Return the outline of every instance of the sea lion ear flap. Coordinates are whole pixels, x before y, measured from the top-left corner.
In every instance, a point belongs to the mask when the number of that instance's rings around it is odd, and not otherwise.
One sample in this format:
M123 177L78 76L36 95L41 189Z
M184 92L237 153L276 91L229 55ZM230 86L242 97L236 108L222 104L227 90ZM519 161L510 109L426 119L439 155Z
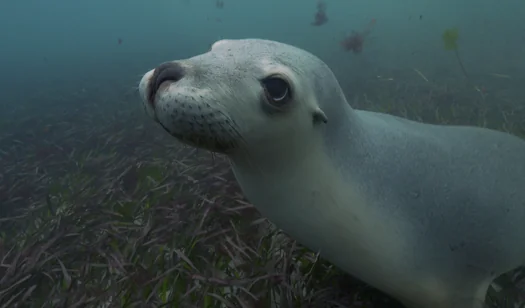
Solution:
M318 123L320 122L327 123L328 121L328 119L324 112L318 107L313 111L313 117L314 123Z

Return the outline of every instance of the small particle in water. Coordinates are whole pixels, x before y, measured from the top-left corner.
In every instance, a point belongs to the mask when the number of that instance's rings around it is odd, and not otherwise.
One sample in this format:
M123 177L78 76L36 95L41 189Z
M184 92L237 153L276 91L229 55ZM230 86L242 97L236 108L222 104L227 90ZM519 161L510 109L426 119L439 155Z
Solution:
M511 79L511 76L510 75L495 73L491 73L490 75L494 77L507 79Z
M118 41L118 45L121 45L123 41L122 40L121 38L118 38L117 43Z

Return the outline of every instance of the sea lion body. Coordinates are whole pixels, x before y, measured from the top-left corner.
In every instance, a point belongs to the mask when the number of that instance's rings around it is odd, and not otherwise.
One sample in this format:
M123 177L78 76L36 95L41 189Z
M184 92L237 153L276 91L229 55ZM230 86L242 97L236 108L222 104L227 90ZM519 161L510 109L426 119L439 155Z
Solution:
M471 127L429 125L385 114L352 109L348 104L332 71L317 57L289 45L263 40L222 40L214 44L210 52L188 59L169 63L144 75L139 87L146 111L170 133L188 144L227 154L236 177L246 197L271 221L303 245L315 251L345 271L390 294L411 308L480 308L489 285L496 276L525 264L525 142L517 137L488 129ZM274 83L266 83L266 78L278 76L289 83L290 95L282 107L270 94Z

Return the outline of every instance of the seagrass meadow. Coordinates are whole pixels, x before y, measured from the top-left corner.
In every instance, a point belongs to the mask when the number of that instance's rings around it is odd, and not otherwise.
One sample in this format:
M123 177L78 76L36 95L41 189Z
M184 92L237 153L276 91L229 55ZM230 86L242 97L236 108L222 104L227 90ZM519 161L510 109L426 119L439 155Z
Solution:
M144 113L132 84L103 84L89 84L82 90L67 93L56 91L34 93L28 100L42 102L42 110L27 112L24 102L8 102L13 108L0 116L0 307L349 307L402 307L386 295L342 273L321 258L272 227L242 195L224 157L183 146L154 124ZM360 79L358 85L343 83L349 103L355 108L385 112L429 123L477 125L506 131L525 137L524 76L471 75L471 80L477 84L491 84L482 91L476 90L460 76L423 76L411 69L403 71L383 71L380 78L373 76ZM488 294L486 307L510 307L525 302L525 275L520 270L498 278Z

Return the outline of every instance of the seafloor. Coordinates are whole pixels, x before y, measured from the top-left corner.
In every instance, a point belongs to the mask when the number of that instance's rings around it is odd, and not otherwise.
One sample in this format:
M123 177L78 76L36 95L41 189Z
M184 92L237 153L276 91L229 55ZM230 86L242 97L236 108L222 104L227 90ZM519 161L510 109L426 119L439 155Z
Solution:
M3 102L0 126L0 307L270 307L270 301L278 299L281 307L395 307L396 303L381 293L339 272L330 265L272 228L242 196L223 157L182 146L145 116L132 85L86 83L77 90L68 92L58 89L34 93L17 101ZM358 84L343 85L352 107L390 113L430 123L467 124L503 130L525 137L525 77L488 74L471 76L471 81L484 86L478 90L461 78L442 76L421 76L413 70L382 72L382 77L361 79ZM514 307L510 303L524 300L517 286L525 280L520 271L498 278L498 285L489 291L486 307Z

